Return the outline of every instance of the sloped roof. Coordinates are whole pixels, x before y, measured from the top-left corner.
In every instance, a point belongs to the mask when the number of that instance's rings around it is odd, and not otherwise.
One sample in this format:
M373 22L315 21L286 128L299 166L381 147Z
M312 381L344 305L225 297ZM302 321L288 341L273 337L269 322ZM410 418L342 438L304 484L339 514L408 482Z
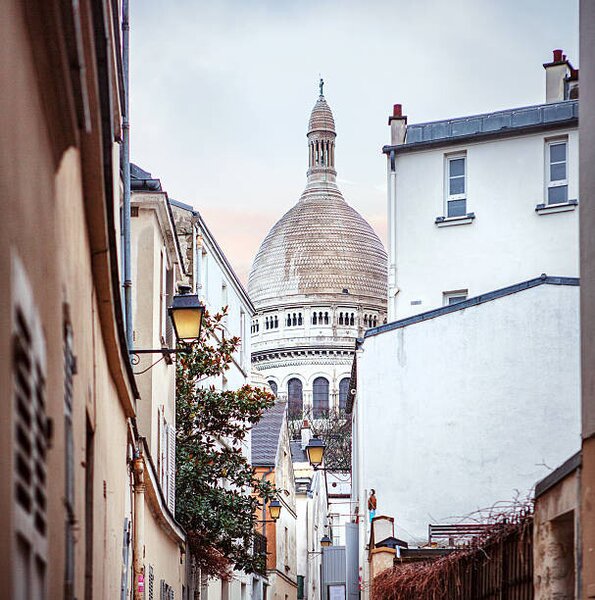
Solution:
M297 440L291 440L290 443L291 457L293 463L301 463L299 462L307 463L308 459L307 455L305 451L302 447L301 441Z
M277 401L274 406L265 412L261 420L252 428L252 465L274 467L276 464L277 452L279 445L280 436L285 425L286 401Z

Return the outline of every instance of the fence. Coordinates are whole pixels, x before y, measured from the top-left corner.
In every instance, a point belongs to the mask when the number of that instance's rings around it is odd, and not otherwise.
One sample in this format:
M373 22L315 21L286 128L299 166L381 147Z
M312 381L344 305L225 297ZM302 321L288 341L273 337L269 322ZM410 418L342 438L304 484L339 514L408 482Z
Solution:
M372 600L533 600L533 549L532 534L533 522L532 515L525 514L513 523L505 522L492 526L485 536L466 547L432 562L409 564L398 564L393 568L380 573L373 581Z

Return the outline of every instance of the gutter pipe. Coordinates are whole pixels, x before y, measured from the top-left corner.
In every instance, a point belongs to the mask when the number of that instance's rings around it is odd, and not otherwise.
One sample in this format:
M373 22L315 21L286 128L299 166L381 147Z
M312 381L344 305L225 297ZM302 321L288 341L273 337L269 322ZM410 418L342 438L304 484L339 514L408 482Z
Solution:
M124 274L124 303L126 338L129 350L133 349L132 304L131 294L132 290L131 267L131 193L130 170L130 149L129 98L129 0L123 0L122 7L122 57L124 88L124 105L122 125L122 137L121 168L123 175L123 221L122 226L123 232Z

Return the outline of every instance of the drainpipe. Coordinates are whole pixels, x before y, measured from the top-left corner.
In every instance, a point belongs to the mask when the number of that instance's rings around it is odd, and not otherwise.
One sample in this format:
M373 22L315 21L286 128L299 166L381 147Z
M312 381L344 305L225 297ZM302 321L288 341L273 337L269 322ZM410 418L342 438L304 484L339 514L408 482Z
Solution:
M144 463L140 447L133 462L134 488L134 515L133 538L133 565L134 581L133 596L134 600L142 600L145 598L144 587L144 565L143 561L144 555L144 509L145 501Z
M131 201L130 180L130 151L129 128L129 0L123 0L122 7L122 62L124 86L124 107L122 125L122 137L121 168L123 175L123 221L122 225L124 242L123 246L124 260L124 305L127 343L129 349L133 349L132 304L131 294L132 290L131 267L131 212L130 205Z

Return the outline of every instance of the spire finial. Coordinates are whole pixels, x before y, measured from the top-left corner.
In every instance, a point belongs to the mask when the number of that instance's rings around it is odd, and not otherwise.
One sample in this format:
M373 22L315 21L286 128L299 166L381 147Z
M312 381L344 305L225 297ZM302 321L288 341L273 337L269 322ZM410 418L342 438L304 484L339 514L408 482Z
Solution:
M320 77L319 86L320 92L320 96L323 96L323 93L324 81L322 77Z

